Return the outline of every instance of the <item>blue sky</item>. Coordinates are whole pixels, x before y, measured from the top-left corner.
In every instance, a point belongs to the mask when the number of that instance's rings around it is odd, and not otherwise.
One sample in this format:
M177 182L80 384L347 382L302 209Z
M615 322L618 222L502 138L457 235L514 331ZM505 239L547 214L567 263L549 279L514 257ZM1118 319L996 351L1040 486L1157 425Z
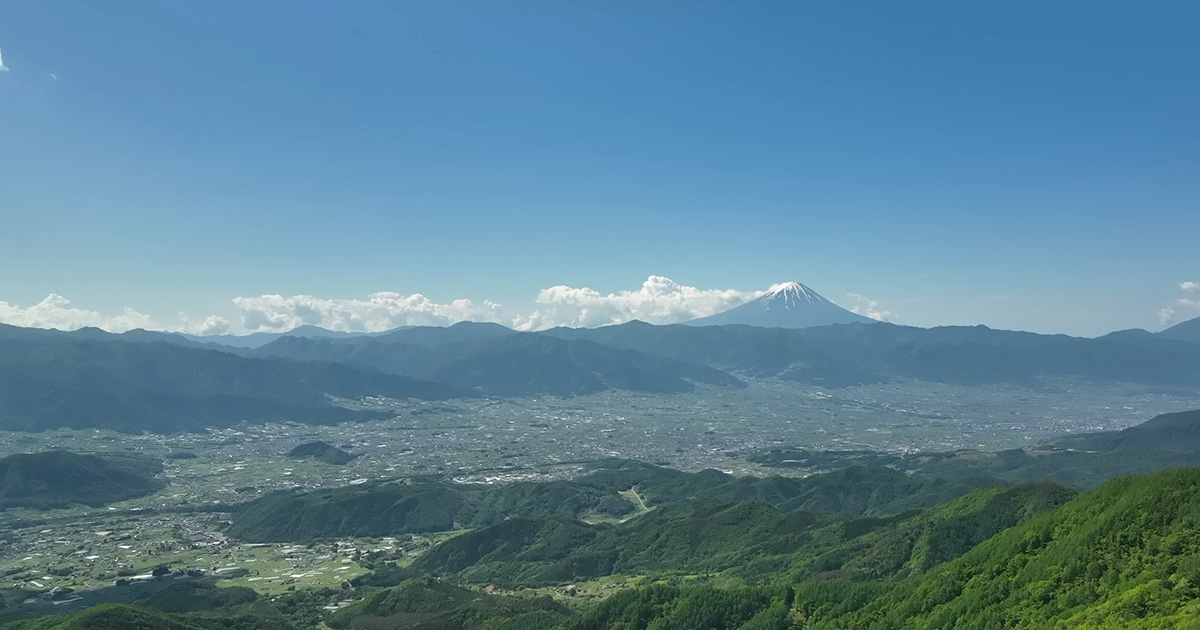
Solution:
M76 309L109 319L130 309L163 328L215 314L242 331L248 308L293 324L299 294L346 309L381 308L402 320L405 306L354 306L380 292L423 296L454 314L453 299L498 303L502 319L562 308L548 323L582 323L578 294L559 304L539 291L559 285L599 291L593 307L637 314L667 304L660 321L688 312L687 299L712 309L716 289L748 293L785 280L798 279L845 306L875 303L895 321L920 325L971 324L1088 335L1128 327L1161 328L1163 308L1176 320L1200 314L1197 296L1180 283L1200 281L1200 64L1200 4L1088 2L367 2L117 2L10 0L0 7L0 319L35 325L55 315L56 301L32 312L50 293L66 297ZM650 275L667 277L699 292L638 290ZM275 304L246 301L277 293Z

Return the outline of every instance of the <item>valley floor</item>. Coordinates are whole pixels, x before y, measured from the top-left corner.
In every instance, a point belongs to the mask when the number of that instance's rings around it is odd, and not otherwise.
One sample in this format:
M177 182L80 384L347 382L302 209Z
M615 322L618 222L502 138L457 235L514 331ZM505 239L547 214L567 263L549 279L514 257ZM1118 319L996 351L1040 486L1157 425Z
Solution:
M715 468L738 474L811 475L812 469L764 468L746 458L753 453L782 446L821 450L866 449L901 453L969 448L991 450L1038 445L1062 434L1123 428L1162 412L1200 406L1200 401L1181 392L1153 392L1137 386L1105 387L1063 381L1039 391L1012 387L964 387L911 383L830 390L758 380L745 390L706 388L688 396L647 396L616 392L571 399L521 399L412 403L378 398L348 404L396 412L396 419L331 426L281 424L244 426L188 435L127 435L95 430L0 434L0 456L60 447L83 452L133 452L167 458L165 490L105 507L42 511L15 508L1 512L0 583L8 604L61 613L93 603L87 592L110 587L119 579L144 580L154 568L197 569L223 578L220 584L246 586L267 595L292 589L334 587L368 570L358 558L373 552L404 565L440 538L425 536L328 541L318 545L247 545L224 538L230 508L277 490L334 487L423 474L446 476L467 484L575 478L597 460L618 456L689 470ZM362 456L344 467L284 457L292 446L320 439ZM603 597L637 576L580 585L581 593ZM642 514L651 508L632 490L626 496Z

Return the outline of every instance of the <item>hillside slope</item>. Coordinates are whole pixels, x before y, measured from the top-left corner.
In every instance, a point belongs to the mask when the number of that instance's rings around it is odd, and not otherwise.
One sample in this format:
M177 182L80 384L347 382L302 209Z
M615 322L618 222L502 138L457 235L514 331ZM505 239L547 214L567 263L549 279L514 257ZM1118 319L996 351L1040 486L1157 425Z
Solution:
M660 326L634 322L595 329L554 329L540 333L568 339L585 339L684 361L748 374L839 387L899 378L968 385L1011 384L1036 387L1044 378L1064 376L1098 382L1112 381L1177 386L1200 384L1200 345L1156 336L1110 336L1093 339L990 329L984 326L920 328L883 323L866 324L856 323L798 329L767 328L739 325L696 327L682 325Z
M1190 469L1113 480L1053 510L999 534L952 561L919 578L882 591L867 603L850 606L846 591L819 584L801 585L795 600L809 622L805 627L812 630L856 628L875 630L971 628L981 630L1052 628L1193 628L1200 613L1200 540L1196 536L1196 523L1200 523L1200 470Z
M1092 451L1149 451L1173 453L1200 453L1200 409L1182 412L1159 415L1143 423L1121 430L1068 436L1059 440L1056 445L1063 448Z
M116 604L104 604L87 609L74 615L46 616L11 622L0 625L0 630L299 630L294 626L279 618L248 614L173 614L136 606Z
M288 452L287 457L295 459L312 459L334 465L345 465L359 457L322 441L317 441L299 445Z
M951 481L907 474L885 468L852 468L802 479L778 477L737 477L712 470L688 473L622 460L601 463L596 471L573 480L541 483L521 482L500 485L458 484L432 479L416 479L403 483L369 483L350 487L303 492L280 492L254 500L235 516L229 534L251 542L294 541L353 536L382 536L390 534L447 531L456 526L485 527L512 517L578 519L587 515L617 518L633 513L635 507L618 493L634 488L653 506L700 501L719 503L762 502L785 512L798 511L847 514L889 514L907 509L930 507L965 494L988 482Z
M497 396L519 396L542 395L567 396L587 395L612 389L653 393L680 393L692 391L696 382L725 387L745 387L739 379L712 367L641 352L634 348L618 348L587 340L568 340L532 333L519 333L497 326L477 324L470 326L457 325L446 329L426 328L403 329L383 336L346 339L281 338L254 351L254 356L287 358L306 361L335 361L371 370L441 382L461 389Z
M750 583L776 581L787 575L796 580L818 576L878 579L920 572L957 557L989 537L1032 516L1057 507L1073 496L1073 491L1054 484L1030 484L1006 489L986 488L927 511L911 511L892 517L850 517L785 511L767 503L748 501L734 503L696 502L668 505L621 524L595 526L559 519L513 519L452 538L418 559L411 569L434 574L454 574L468 582L501 584L507 587L532 586L586 580L610 574L710 573L728 570Z
M336 363L243 358L230 353L157 342L100 341L53 334L34 340L0 340L0 429L39 431L61 427L80 428L104 427L127 432L153 431L158 432L192 431L244 421L289 420L307 422L324 422L381 417L376 413L351 411L331 404L325 395L352 397L372 395L429 400L440 400L466 394L448 385L368 371Z
M162 471L161 462L127 455L102 456L55 450L29 454L16 454L0 459L0 506L58 507L77 503L94 507L151 493L162 488L166 483L154 476Z
M1200 342L1200 316L1174 325L1169 328L1158 333L1158 336L1168 339L1191 342Z

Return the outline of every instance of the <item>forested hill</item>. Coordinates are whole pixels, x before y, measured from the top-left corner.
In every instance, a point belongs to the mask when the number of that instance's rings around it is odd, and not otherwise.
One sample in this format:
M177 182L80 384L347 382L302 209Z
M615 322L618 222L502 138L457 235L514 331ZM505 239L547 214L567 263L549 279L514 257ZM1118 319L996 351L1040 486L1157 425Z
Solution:
M619 593L568 618L546 616L537 626L531 622L523 628L586 630L626 628L752 630L1034 630L1195 629L1200 618L1200 539L1195 535L1200 516L1200 470L1180 470L1114 480L1050 510L1016 517L1018 524L1007 528L993 517L1007 510L978 509L997 497L980 494L933 518L926 527L884 529L868 544L838 552L847 567L863 567L880 558L880 545L910 552L907 569L928 565L928 569L883 573L810 575L797 582L776 579L758 587L673 586L662 583ZM953 535L990 521L1002 531L976 542ZM948 544L949 555L928 555L932 545ZM964 518L948 529L954 514ZM888 545L884 541L912 543Z
M0 630L300 630L297 626L280 617L277 611L265 615L240 612L233 612L226 614L216 611L173 613L142 606L106 604L93 607L74 615L55 615L11 622L0 626Z
M1000 483L983 480L957 481L907 474L887 468L857 467L801 479L780 477L736 477L713 470L689 473L623 460L613 460L600 464L597 471L574 480L543 483L524 482L499 485L458 484L432 479L413 479L395 483L370 483L345 488L272 494L253 501L234 517L229 534L249 542L296 541L353 536L382 536L397 533L439 532L458 526L483 527L514 517L577 519L589 517L622 518L635 512L635 504L617 494L635 488L651 506L697 501L724 503L756 501L787 511L852 514L883 514L936 505L967 493L979 486Z
M1131 451L1167 453L1200 453L1200 409L1182 412L1160 415L1144 423L1118 431L1113 431L1067 436L1058 441L1057 445L1064 448L1094 451Z
M163 470L160 461L130 454L81 454L59 450L35 453L11 455L0 459L0 506L58 507L75 503L96 506L144 495L161 489L166 483L155 476Z
M800 448L775 448L752 453L746 458L767 467L780 469L833 470L856 466L885 467L936 478L961 479L986 478L1015 483L1030 481L1052 481L1083 489L1091 488L1115 477L1150 473L1168 469L1200 466L1200 409L1159 415L1143 423L1122 430L1063 436L1049 444L1030 449L1010 449L997 452L986 452L970 449L942 452L922 452L903 454L874 451L817 451Z
M1006 531L924 576L880 589L864 600L862 589L850 584L810 583L799 586L795 602L810 630L856 629L877 630L969 628L983 630L1022 628L1195 628L1200 618L1200 537L1196 536L1200 515L1200 470L1190 469L1113 480L1056 509Z
M178 583L134 606L97 607L70 617L45 617L3 626L4 630L171 628L177 629L330 627L340 630L767 630L1191 630L1200 618L1200 469L1186 469L1114 480L1080 495L1050 483L981 489L935 508L869 517L784 511L775 505L755 500L724 503L680 497L697 479L662 473L659 496L674 498L625 522L596 525L551 516L506 521L443 541L411 566L385 565L337 590L290 593L255 599L248 589L207 589L201 584ZM572 598L572 585L555 600L547 592L490 595L483 585L531 586L597 577L620 588ZM616 466L612 477L648 470ZM622 570L626 577L603 577Z
M1055 484L1030 484L1008 488L986 488L927 511L913 510L885 517L840 516L799 511L787 512L765 502L691 502L669 505L621 524L595 526L559 519L512 519L453 538L418 559L411 567L421 572L458 577L469 582L500 584L510 588L592 579L606 575L668 572L711 573L729 570L742 579L754 583L839 576L867 579L924 571L954 557L1004 529L1062 504L1074 496L1071 490Z
M344 465L354 460L357 456L327 443L322 441L316 441L299 445L287 453L287 457L295 459L312 459L334 465Z

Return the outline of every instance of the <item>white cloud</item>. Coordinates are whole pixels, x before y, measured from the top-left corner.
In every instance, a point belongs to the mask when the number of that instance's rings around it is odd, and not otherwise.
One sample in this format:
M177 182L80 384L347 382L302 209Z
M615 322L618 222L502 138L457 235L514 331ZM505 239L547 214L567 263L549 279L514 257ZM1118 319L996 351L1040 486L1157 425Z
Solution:
M9 70L9 68L4 65L2 55L2 51L0 51L0 72L5 72Z
M521 330L540 330L558 326L591 327L624 323L636 319L655 324L675 323L720 313L766 292L729 289L704 289L683 285L663 276L650 276L639 288L606 294L587 287L554 286L540 291L532 308L517 314L506 312L496 303L489 301L478 303L465 299L438 303L422 295L380 291L362 298L334 299L305 295L286 296L274 294L233 298L231 316L211 315L197 318L180 312L175 321L161 324L151 316L129 308L116 315L76 307L65 298L54 293L36 305L24 307L0 301L0 322L21 326L73 330L87 325L118 333L137 328L175 331L198 335L241 334L252 332L284 332L306 324L346 332L378 332L408 325L447 325L462 321L492 321ZM856 294L849 294L858 303L852 310L877 319L889 319L890 312L880 309L878 303Z
M639 289L606 294L589 288L577 288L561 285L542 290L537 297L538 310L513 322L515 327L522 330L538 330L556 326L589 327L622 323L636 319L656 324L676 323L721 312L748 300L763 295L762 291L748 292L735 290L705 289L682 285L668 278L651 275Z
M856 293L848 293L847 296L853 301L853 305L849 308L852 312L880 321L889 321L893 315L890 311L882 309L877 301Z
M367 299L327 299L306 295L286 297L279 295L264 295L256 297L238 297L232 301L240 313L241 326L250 331L275 332L287 331L302 325L314 325L332 330L356 332L377 332L407 325L446 325L465 320L482 321L502 321L499 304L486 301L479 305L465 299L455 300L449 303L437 303L419 294L405 295L393 292L380 292L369 295Z
M113 333L121 333L136 329L163 331L167 330L200 335L231 333L231 326L225 318L214 315L194 320L181 312L178 316L178 324L162 325L151 316L128 307L118 314L108 314L75 306L70 300L60 295L51 293L39 303L25 307L0 300L0 323L24 327L70 331L85 327L94 327Z
M701 289L682 285L664 277L650 276L639 289L606 294L584 287L556 286L539 291L536 310L526 315L510 316L495 302L485 301L480 304L464 299L443 303L435 302L420 294L407 295L391 292L374 293L366 299L328 299L307 295L292 296L268 295L234 298L233 303L238 312L241 328L247 331L286 331L302 325L313 325L340 331L376 332L407 325L446 325L465 320L498 322L521 330L538 330L559 326L594 326L623 323L635 319L656 323L672 323L713 314L734 306L763 293L732 290Z
M182 332L194 335L218 335L229 334L233 332L231 324L226 318L216 315L212 315L199 319L193 319L183 313L179 313L178 318L180 323L176 330Z
M1158 314L1163 325L1168 325L1184 320L1200 316L1200 299L1193 299L1184 297L1177 299L1167 306L1159 310ZM1200 282L1186 281L1179 283L1180 290L1191 293L1200 292Z
M1189 319L1200 316L1200 299L1195 299L1181 298L1176 300L1170 305L1159 310L1159 315L1163 325L1172 324L1182 320Z
M51 294L38 303L27 308L0 300L0 322L17 326L39 328L51 328L63 330L73 330L84 327L97 327L112 332L122 332L138 328L158 328L150 316L126 307L122 313L114 315L106 315L99 312L76 307L65 297L55 294Z

